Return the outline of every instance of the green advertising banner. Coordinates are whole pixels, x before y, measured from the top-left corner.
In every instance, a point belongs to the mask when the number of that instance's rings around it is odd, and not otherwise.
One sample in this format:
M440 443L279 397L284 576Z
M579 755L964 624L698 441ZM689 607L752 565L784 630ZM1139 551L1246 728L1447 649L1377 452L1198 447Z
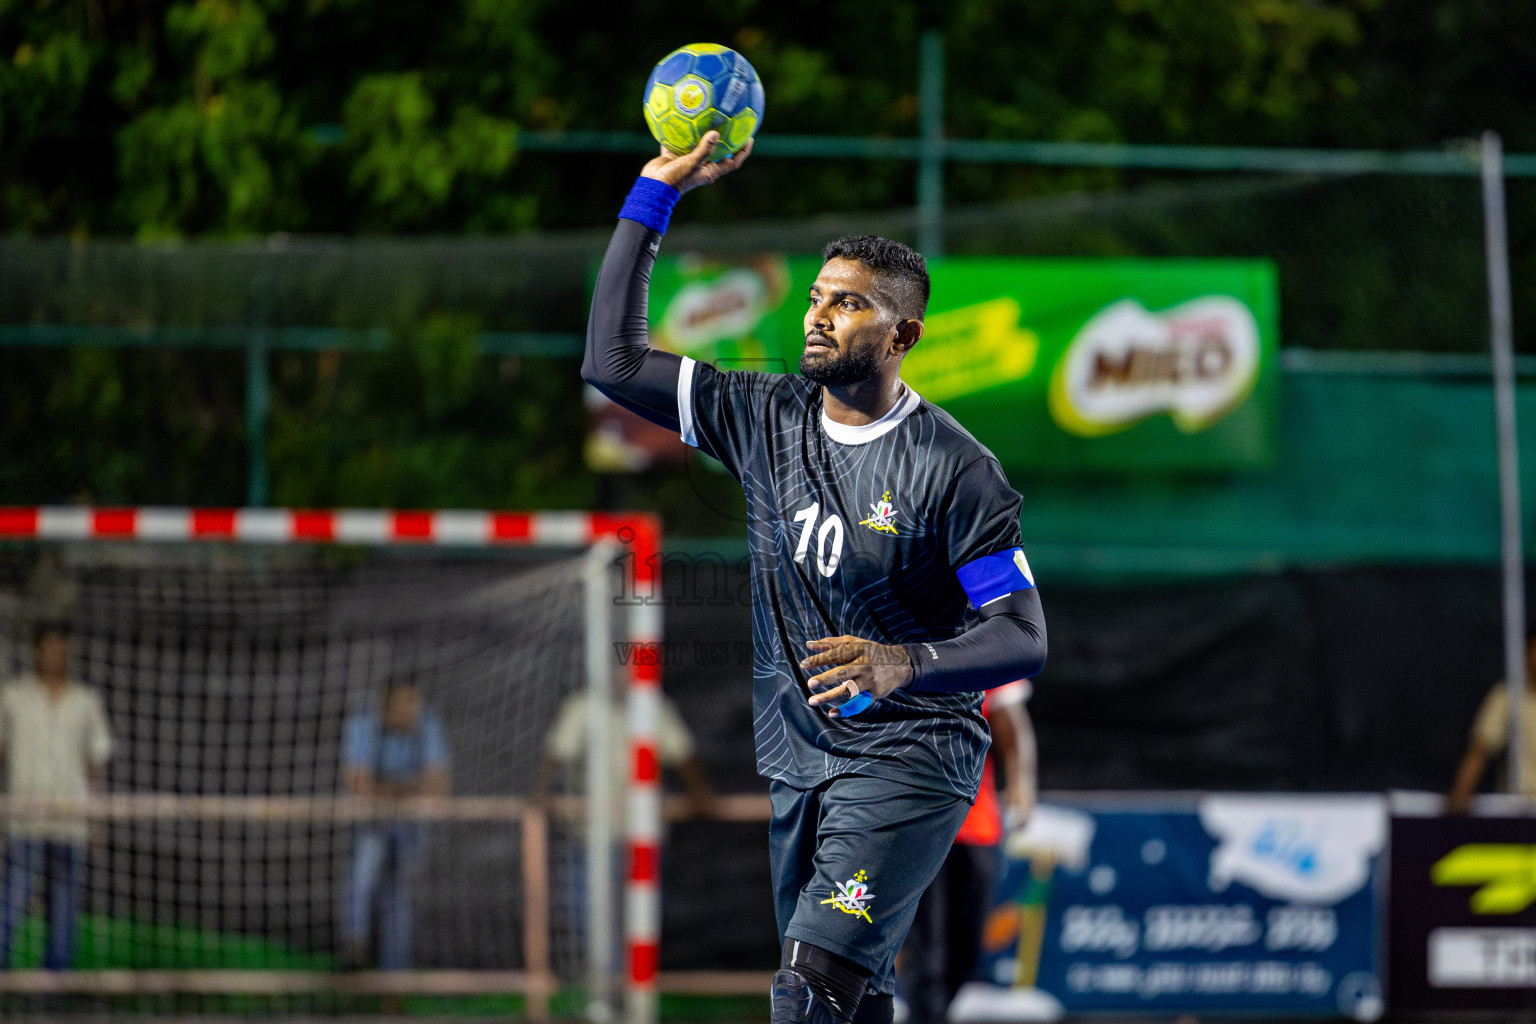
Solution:
M903 380L952 414L1009 468L1149 472L1216 470L1263 466L1273 459L1276 415L1277 287L1274 266L1264 260L1214 260L961 258L931 264L932 293L923 338L903 362ZM816 257L769 256L728 264L686 256L661 259L651 281L652 344L727 368L794 372L800 357L807 292L821 265ZM654 450L643 457L654 461L668 454Z

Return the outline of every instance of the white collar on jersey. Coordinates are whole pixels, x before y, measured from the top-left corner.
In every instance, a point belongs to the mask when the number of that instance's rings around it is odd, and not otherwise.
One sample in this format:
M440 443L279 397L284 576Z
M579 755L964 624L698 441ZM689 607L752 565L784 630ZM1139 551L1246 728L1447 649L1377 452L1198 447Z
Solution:
M866 443L882 436L896 427L917 408L922 398L903 382L903 394L886 414L871 423L860 425L839 424L828 416L824 406L821 413L821 423L827 435L840 444L855 445Z

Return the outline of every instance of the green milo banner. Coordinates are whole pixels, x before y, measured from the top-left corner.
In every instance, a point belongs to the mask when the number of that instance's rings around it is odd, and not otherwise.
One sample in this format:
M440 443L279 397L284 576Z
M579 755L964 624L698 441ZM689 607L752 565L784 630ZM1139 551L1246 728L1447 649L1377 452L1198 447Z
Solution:
M1277 283L1273 265L1263 260L1220 260L960 258L931 263L932 294L922 339L903 362L903 380L952 414L1009 468L1149 472L1216 470L1262 466L1271 460L1275 433ZM807 292L821 265L817 257L768 256L726 264L686 255L661 259L653 275L651 294L652 343L724 368L794 371L800 357ZM676 456L660 450L630 453L640 464Z

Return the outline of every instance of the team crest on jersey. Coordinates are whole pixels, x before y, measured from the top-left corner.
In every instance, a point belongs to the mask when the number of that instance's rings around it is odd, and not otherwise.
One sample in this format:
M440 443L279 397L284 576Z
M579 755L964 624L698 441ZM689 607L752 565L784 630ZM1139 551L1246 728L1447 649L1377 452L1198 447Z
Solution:
M845 913L861 917L868 922L873 923L868 911L868 904L875 898L869 887L867 873L860 868L848 881L836 883L838 891L829 898L821 901L821 905L830 905Z
M898 513L893 506L890 493L887 489L879 502L871 502L871 514L869 518L860 521L860 525L864 525L872 530L896 535L895 519Z

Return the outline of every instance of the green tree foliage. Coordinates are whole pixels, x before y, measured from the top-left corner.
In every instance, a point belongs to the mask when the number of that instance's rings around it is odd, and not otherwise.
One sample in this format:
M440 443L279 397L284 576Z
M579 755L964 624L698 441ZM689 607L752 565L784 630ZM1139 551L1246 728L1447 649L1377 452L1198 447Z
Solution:
M498 194L494 186L511 164L516 150L516 129L512 122L487 115L470 104L460 105L449 118L440 118L435 100L419 72L368 75L358 82L346 100L342 120L351 161L349 183L364 203L364 225L384 229L430 226L455 196L465 201L467 226L502 226L518 222L516 201Z
M651 62L688 37L730 42L752 59L768 86L768 131L911 136L917 130L916 55L922 30L940 28L948 39L947 122L953 136L1013 139L1386 147L1431 146L1492 126L1504 131L1512 148L1536 149L1536 117L1528 103L1536 45L1536 2L1525 0L966 0L871 6L863 0L776 2L721 0L695 5L681 24L676 5L646 0L603 10L552 0L451 0L431 5L362 0L8 0L0 9L0 224L8 231L228 236L275 231L493 231L603 221L612 207L611 181L633 172L633 159L546 158L517 166L517 128L639 128L638 94ZM896 164L794 162L762 170L752 195L702 201L711 217L777 215L833 206L850 210L911 201L911 168ZM959 201L1079 184L1083 176L1018 170L956 183Z
M0 505L92 501L131 504L241 504L244 492L242 357L237 353L187 353L81 347L64 351L0 351L0 450Z
M609 224L637 158L521 152L520 132L594 128L640 131L640 89L653 61L686 40L724 41L748 55L766 82L766 132L910 137L918 133L917 46L928 28L946 35L945 125L951 137L1102 142L1400 148L1442 146L1495 127L1512 150L1536 152L1536 0L934 0L872 4L866 0L705 0L686 9L656 0L601 7L548 0L133 0L0 0L0 233L161 242L281 235L497 235ZM580 272L564 268L559 286L524 288L517 304L485 308L455 298L450 286L325 306L306 294L263 312L246 286L195 303L195 321L388 325L389 351L371 355L277 353L270 435L275 501L304 504L586 504L600 492L580 466L581 396L570 365L475 356L475 330L580 329ZM1084 215L1005 227L981 215L950 236L952 251L1274 255L1282 261L1288 338L1304 344L1459 347L1478 297L1430 304L1438 274L1476 275L1475 195L1469 182L1333 183L1191 207L1182 197L1195 177L1086 168L951 165L946 197L956 210L1088 192ZM0 500L241 501L243 363L236 355L0 351L0 445L29 455L0 465ZM688 221L745 221L908 207L915 201L914 166L899 161L777 160L763 156L737 181L689 196ZM164 310L85 293L60 304L7 297L11 320L146 324ZM1531 189L1512 185L1518 283L1530 273ZM605 502L661 500L693 489L667 477L652 492L604 495ZM306 286L311 293L333 287L322 274Z
M312 162L313 150L292 107L276 83L260 72L271 60L278 41L259 4L199 0L195 4L171 6L165 13L160 56L138 47L127 52L113 84L114 95L132 102L148 101L117 133L117 161L121 185L119 218L142 236L179 233L193 227L213 234L242 233L301 217L298 192L304 168ZM160 66L179 71L176 83L154 81Z
M270 455L275 467L272 500L281 505L317 507L582 507L596 498L593 480L581 470L583 432L572 428L570 410L580 406L580 382L567 361L490 359L476 355L474 342L478 327L472 318L435 313L387 355L364 357L282 355L277 357Z

